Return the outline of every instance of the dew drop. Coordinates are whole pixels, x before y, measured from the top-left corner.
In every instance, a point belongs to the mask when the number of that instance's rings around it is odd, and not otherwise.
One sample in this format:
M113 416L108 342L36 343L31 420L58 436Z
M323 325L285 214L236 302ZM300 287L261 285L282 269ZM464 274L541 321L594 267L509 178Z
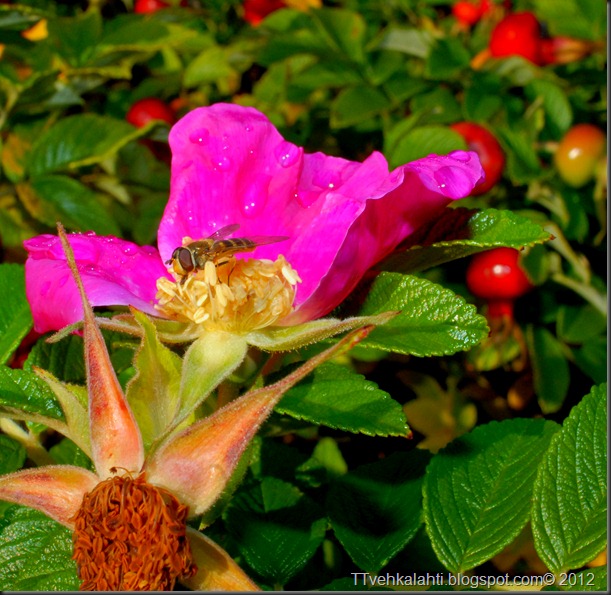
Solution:
M457 167L444 166L435 172L433 174L435 180L438 184L438 188L444 190L444 194L449 195L463 195L469 191L473 185L471 177L468 173Z
M451 152L447 155L459 161L467 163L471 160L471 155L466 151L461 150L458 150Z
M228 171L232 166L232 162L230 158L225 156L221 156L215 160L215 169L217 169L223 171Z
M241 208L242 213L249 218L253 218L259 216L263 211L265 207L267 199L267 186L269 181L261 183L255 184L248 187L243 197Z
M136 251L136 248L133 246L127 246L123 249L123 253L129 256L132 255L134 255Z
M83 235L87 237L95 237L96 235L97 234L93 231L88 231L83 234Z
M210 135L208 129L203 128L194 131L189 134L189 141L194 144L198 144L201 145L206 144L208 140Z
M320 197L320 193L316 191L308 190L298 190L294 196L298 202L302 207L307 208L311 206Z
M275 157L283 168L287 168L295 164L301 156L302 150L293 144L287 141L282 141L274 150Z
M341 178L340 173L332 170L327 170L325 171L317 171L314 175L312 181L315 185L321 188L328 189L333 189L337 187L341 184Z

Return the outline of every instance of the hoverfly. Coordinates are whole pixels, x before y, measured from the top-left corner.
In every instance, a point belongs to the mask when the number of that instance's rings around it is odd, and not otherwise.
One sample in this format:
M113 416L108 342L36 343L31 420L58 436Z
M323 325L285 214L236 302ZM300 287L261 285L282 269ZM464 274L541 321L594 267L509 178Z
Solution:
M173 251L172 256L165 264L172 264L173 271L182 277L180 284L184 283L189 273L204 269L207 262L212 261L216 266L226 264L235 253L252 251L259 246L287 240L287 236L255 236L248 238L228 238L239 229L240 224L232 224L222 227L205 239L190 242L186 246L178 247Z

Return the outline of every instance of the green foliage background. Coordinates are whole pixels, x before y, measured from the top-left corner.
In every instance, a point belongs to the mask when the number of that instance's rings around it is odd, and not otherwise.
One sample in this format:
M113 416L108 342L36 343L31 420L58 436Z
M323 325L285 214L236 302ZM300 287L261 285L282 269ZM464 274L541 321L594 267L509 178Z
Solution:
M123 120L128 109L137 99L152 96L171 102L178 114L222 100L253 106L264 112L288 139L313 150L360 160L376 149L383 152L393 167L430 154L467 148L450 124L466 119L484 125L496 135L508 159L502 180L485 195L468 198L386 261L364 301L360 290L336 313L341 316L399 310L403 313L342 359L322 366L309 378L289 391L247 454L233 488L197 526L226 548L263 588L354 590L353 572L379 573L554 574L557 589L606 590L606 568L586 566L606 548L606 181L599 177L578 190L563 183L552 162L556 144L575 123L587 122L606 129L606 55L603 47L575 62L539 67L515 55L474 68L470 61L487 46L494 20L484 19L470 30L458 26L449 0L336 0L319 9L276 11L255 28L244 21L241 1L190 2L148 15L132 14L130 1L74 2L35 1L0 5L0 239L0 430L0 474L38 463L92 464L76 445L52 432L66 422L59 401L31 370L35 365L70 383L84 383L81 339L73 335L54 345L27 336L33 324L24 292L22 241L40 233L53 233L58 218L70 230L116 235L144 244L155 242L157 226L168 196L167 125L157 121L137 130ZM69 532L36 512L0 502L0 588L14 590L77 589ZM467 292L464 277L469 255L498 246L526 247L522 262L537 288L515 305L518 334L488 336L483 305ZM533 10L551 36L567 35L599 44L606 40L606 6L599 0L515 0L512 10ZM107 332L112 358L124 386L161 348L154 337L135 361L136 342ZM46 18L49 35L33 41L21 33ZM283 357L286 368L321 349L318 345ZM237 390L264 379L244 369ZM168 354L168 376L174 378L175 353ZM253 367L261 369L260 355L253 354Z

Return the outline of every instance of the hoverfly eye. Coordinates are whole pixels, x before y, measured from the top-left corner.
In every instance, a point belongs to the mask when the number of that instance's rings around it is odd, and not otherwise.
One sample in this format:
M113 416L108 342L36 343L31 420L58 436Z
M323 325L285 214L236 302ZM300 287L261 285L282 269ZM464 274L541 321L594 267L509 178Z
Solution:
M187 272L191 272L195 267L191 253L188 249L184 248L179 248L175 250L174 254L178 261L181 267Z

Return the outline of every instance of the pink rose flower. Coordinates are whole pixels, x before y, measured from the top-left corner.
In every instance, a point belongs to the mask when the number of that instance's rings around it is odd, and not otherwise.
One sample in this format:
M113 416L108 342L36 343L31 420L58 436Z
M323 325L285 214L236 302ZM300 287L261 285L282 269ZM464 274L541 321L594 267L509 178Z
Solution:
M169 138L173 156L170 198L158 230L158 249L138 246L123 240L91 234L73 234L69 236L88 297L93 305L131 305L150 314L160 314L155 308L158 278L173 279L165 263L185 237L202 240L226 225L240 224L236 237L263 236L284 236L289 239L257 247L253 253L238 254L238 258L276 259L281 254L302 279L296 290L293 312L277 322L282 325L294 325L324 316L344 300L369 268L389 254L397 245L421 225L434 219L451 201L468 195L484 173L474 152L456 151L446 156L431 155L389 171L385 158L376 151L362 163L317 153L305 154L303 149L285 140L271 122L257 109L227 104L217 104L191 111L172 128ZM82 319L82 309L57 237L46 235L27 240L26 289L38 333L54 330Z

